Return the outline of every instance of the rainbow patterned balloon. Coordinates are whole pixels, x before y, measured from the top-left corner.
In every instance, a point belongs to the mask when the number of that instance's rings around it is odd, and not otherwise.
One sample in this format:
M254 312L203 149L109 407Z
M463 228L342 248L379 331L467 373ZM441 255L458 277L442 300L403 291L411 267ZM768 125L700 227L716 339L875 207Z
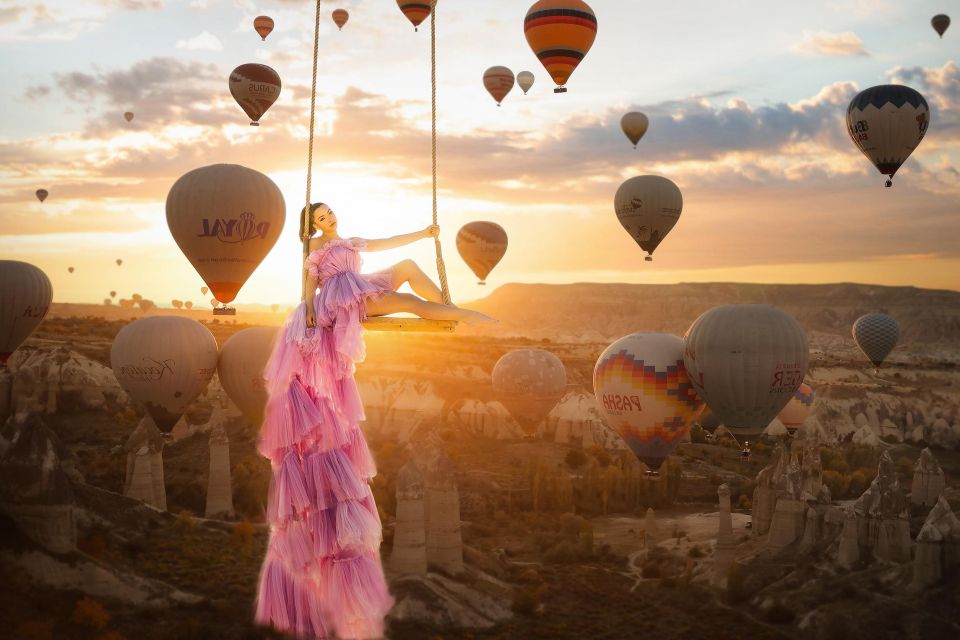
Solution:
M787 404L781 411L778 418L792 436L812 412L815 398L815 394L812 388L805 383L802 383Z
M634 453L655 474L665 459L673 450L703 409L704 404L697 395L687 376L683 360L683 340L677 336L659 333L635 333L619 339L608 347L598 359L594 372L594 387L596 398L611 427L619 434Z

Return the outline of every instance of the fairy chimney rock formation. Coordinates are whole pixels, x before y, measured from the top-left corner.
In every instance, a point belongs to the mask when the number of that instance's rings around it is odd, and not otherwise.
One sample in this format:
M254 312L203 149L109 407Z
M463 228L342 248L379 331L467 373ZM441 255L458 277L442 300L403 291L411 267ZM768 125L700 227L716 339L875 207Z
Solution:
M651 542L657 540L659 533L655 513L653 508L649 507L645 513L644 526L646 540Z
M757 485L754 492L752 507L752 533L756 535L765 535L769 530L778 496L778 486L782 485L782 480L786 476L788 459L782 444L778 442L775 446L768 465L757 474Z
M945 476L943 471L929 448L925 448L922 452L914 467L910 498L913 505L931 507L937 503L945 487Z
M77 529L73 486L61 463L68 453L60 443L56 436L36 413L19 413L7 421L0 431L0 510L8 514L24 534L38 544L54 552L64 553L76 549Z
M210 458L208 484L205 514L206 518L226 518L233 517L234 513L232 498L231 469L230 463L229 440L223 425L219 425L211 430L209 438L209 450Z
M461 531L460 502L454 467L449 460L442 452L430 463L426 486L425 522L426 534L426 552L428 565L455 576L463 571L463 547Z
M953 574L960 565L960 521L953 512L945 497L941 496L929 513L917 537L917 547L913 565L913 581L911 587L915 590L922 590L939 582L942 576Z
M910 560L911 542L909 528L908 498L899 485L893 461L888 451L884 451L880 457L877 475L869 487L854 504L854 511L857 517L858 539L860 547L866 550L872 550L874 556L880 559L902 563Z
M836 560L839 565L843 567L850 568L860 560L860 550L857 517L852 509L848 509L845 514L842 530L840 536Z
M392 552L390 558L390 570L397 574L425 575L427 568L425 519L424 480L419 468L412 459L400 469L397 480L396 499L396 520Z
M162 451L164 444L163 437L150 416L144 416L123 447L127 455L124 495L140 500L162 511L167 509L163 470Z
M718 487L719 509L719 521L717 542L714 548L712 567L711 581L715 586L724 587L731 566L735 561L735 542L733 534L730 498L730 490L727 484L722 484Z

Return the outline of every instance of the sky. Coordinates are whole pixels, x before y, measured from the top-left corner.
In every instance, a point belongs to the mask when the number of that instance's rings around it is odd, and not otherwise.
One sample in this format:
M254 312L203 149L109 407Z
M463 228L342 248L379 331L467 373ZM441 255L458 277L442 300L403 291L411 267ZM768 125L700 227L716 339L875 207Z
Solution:
M454 301L477 299L506 282L606 282L661 283L713 281L784 283L857 282L960 290L960 24L939 39L929 24L934 13L960 13L957 0L808 0L797 4L755 0L655 2L636 0L590 0L599 22L597 41L560 96L524 39L523 18L532 0L441 0L437 12L440 225ZM298 213L304 202L314 1L306 0L44 0L0 0L0 58L5 66L4 116L0 121L0 257L32 262L51 276L55 302L101 302L112 289L125 298L136 292L163 305L175 298L203 303L202 282L171 237L165 218L165 196L178 177L197 167L223 162L242 164L271 176L286 198L287 222L280 240L241 291L236 303L291 304L299 298ZM429 22L416 33L392 0L323 1L313 199L330 203L340 218L340 235L376 238L421 229L430 222L430 145ZM883 83L906 83L924 94L932 109L929 132L889 188L844 131L845 108L857 90ZM623 180L646 173L669 177L683 191L683 216L649 263L616 219L612 197ZM496 221L509 232L509 250L483 288L456 253L455 232L473 219ZM283 79L281 96L255 129L232 99L226 81L231 69L248 61L271 65ZM495 64L534 72L537 82L526 97L516 87L499 108L482 87L482 72ZM404 248L364 254L365 270L375 270L412 256L428 273L434 270L433 243L424 240ZM620 116L635 109L650 116L650 129L635 151L619 129ZM251 23L260 13L274 17L276 29L264 42ZM352 17L340 33L329 17L334 8L346 8ZM42 205L33 194L41 186L51 193Z

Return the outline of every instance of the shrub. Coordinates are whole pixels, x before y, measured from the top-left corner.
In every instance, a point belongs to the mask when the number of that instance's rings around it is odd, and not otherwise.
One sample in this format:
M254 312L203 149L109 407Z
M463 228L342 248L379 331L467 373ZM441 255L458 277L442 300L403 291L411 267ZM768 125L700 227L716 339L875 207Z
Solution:
M84 597L76 603L71 619L72 622L77 625L99 631L107 625L111 616L98 601L88 597Z
M565 463L571 468L575 470L580 469L587 461L587 456L582 450L576 449L572 449L565 455Z
M702 558L706 555L699 545L693 545L689 550L687 555L691 558Z
M194 527L193 513L188 510L182 510L177 513L175 524L176 529L182 533L190 532Z
M15 637L25 640L53 640L53 628L51 624L47 622L37 621L28 621L22 623L16 628Z
M737 503L737 507L742 510L748 510L752 508L752 500L746 495L741 495Z
M255 532L254 526L249 522L245 520L233 526L231 538L233 544L247 550L252 544Z
M642 569L641 576L646 579L659 578L662 576L660 564L654 561L645 563Z

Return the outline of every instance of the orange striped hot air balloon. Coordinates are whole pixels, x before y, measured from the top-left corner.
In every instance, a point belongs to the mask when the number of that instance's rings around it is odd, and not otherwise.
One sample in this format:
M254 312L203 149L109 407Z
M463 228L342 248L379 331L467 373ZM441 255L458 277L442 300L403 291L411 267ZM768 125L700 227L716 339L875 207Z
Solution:
M277 73L271 68L265 65L253 63L247 63L239 66L232 71L229 78L229 88L234 98L251 120L251 126L259 126L259 120L278 98L281 88L281 81Z
M346 10L342 9L337 9L332 12L332 18L335 24L338 26L338 30L342 30L342 27L346 24L349 19L349 14Z
M431 14L431 2L428 0L397 0L397 4L403 13L414 26L416 31L418 26Z
M540 61L558 86L554 90L555 94L566 92L565 84L592 46L597 33L597 19L592 9L583 0L539 0L529 10L524 21L524 32L529 45Z
M460 229L457 235L456 244L458 251L463 259L480 280L477 284L484 285L486 277L500 261L507 250L508 238L504 229L496 223L483 221L470 222Z
M495 66L487 69L483 75L483 82L485 87L490 94L496 101L499 107L501 102L512 89L515 83L515 78L513 73L509 68L502 66Z
M271 33L274 28L274 20L268 16L263 15L255 17L253 25L256 31L265 42L266 37Z

